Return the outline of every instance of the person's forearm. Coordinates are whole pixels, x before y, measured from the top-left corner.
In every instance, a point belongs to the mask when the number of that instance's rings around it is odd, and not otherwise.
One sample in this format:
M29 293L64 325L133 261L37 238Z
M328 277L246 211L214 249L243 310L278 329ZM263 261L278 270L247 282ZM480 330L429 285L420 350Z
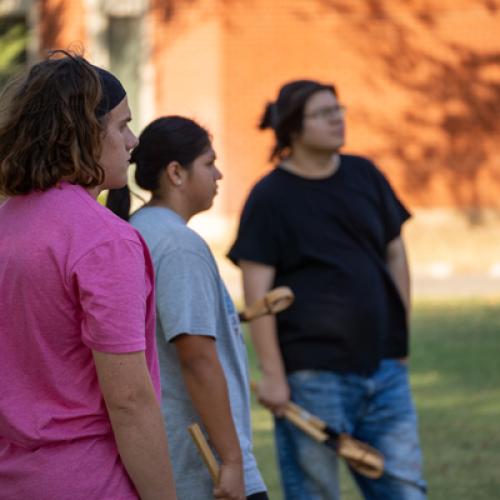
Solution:
M285 372L278 339L276 320L275 316L271 315L267 315L248 322L250 333L260 369L265 376L284 379L285 377ZM274 278L274 270L271 268L261 267L255 264L256 263L242 262L244 295L246 304L250 305L262 299L272 286Z
M410 315L411 303L410 278L409 269L404 247L402 250L389 257L387 263L389 271L398 290L405 308L408 319Z
M268 315L254 320L250 322L249 327L250 333L258 361L259 367L265 376L272 377L286 378L284 366L279 345L275 316ZM251 300L246 299L249 304Z
M290 397L290 393L283 360L279 344L276 320L274 316L269 315L251 321L249 326L253 344L263 376L257 385L256 394L259 401L277 416L282 416ZM243 273L243 282L245 299L247 306L257 301L261 300L274 284L275 271L273 267L247 261L240 262Z
M150 396L128 407L116 408L108 408L108 411L121 460L139 495L142 500L169 500L176 499L175 487L168 455L167 439L160 408L152 390Z
M196 360L188 364L181 364L182 374L194 407L199 415L214 447L223 463L242 463L242 458L240 446L231 412L226 381L223 370L217 358L210 357Z

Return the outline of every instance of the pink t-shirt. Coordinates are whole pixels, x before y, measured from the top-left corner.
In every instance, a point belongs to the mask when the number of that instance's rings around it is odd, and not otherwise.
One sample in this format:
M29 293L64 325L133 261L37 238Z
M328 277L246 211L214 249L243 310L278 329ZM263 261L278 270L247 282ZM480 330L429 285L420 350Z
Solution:
M145 352L155 390L160 398L159 373L155 341L155 317L153 269L147 247L136 230L96 202L82 187L65 183L46 192L13 197L0 205L0 499L62 500L125 499L137 498L136 492L121 463L98 383L92 350L109 353Z

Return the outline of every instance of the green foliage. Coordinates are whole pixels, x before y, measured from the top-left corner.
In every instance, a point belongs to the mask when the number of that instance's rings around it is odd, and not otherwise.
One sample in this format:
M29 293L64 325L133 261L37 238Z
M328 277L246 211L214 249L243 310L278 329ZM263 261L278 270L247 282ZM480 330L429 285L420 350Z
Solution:
M28 38L28 33L25 22L23 18L5 18L0 20L0 87L4 85L9 78L22 69L26 61L26 57Z
M500 490L500 435L497 430L500 419L500 306L500 300L472 300L418 301L415 307L412 332L412 352L410 370L414 395L419 415L426 478L429 485L429 497L434 500L463 499L496 499ZM271 418L267 412L254 404L253 417L256 454L270 492L270 498L279 499L281 495L278 476L274 460L274 449ZM341 471L342 500L357 500L361 498L344 467ZM252 376L256 378L255 357L249 346Z

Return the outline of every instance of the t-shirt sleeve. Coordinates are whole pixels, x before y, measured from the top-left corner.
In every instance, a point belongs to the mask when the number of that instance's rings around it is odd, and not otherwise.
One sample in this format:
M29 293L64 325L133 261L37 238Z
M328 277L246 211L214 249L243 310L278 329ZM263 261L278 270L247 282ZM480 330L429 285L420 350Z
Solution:
M217 296L218 292L217 285L218 279L215 271L206 258L196 252L184 249L164 255L159 261L156 267L156 276L157 320L160 324L166 341L170 341L180 334L189 334L217 337L216 318Z
M279 238L278 225L276 219L276 214L271 205L270 201L259 190L254 188L247 200L243 209L236 239L228 253L229 259L237 265L240 260L247 260L273 266L277 266L280 259L279 246Z
M381 205L382 215L385 232L385 242L388 243L400 235L402 224L411 217L410 213L396 195L392 187L387 179L381 171L375 167L375 172L378 185L381 195Z
M110 353L122 353L144 351L146 347L145 331L147 299L151 285L148 279L143 247L139 242L121 239L104 243L96 247L79 260L74 267L72 275L79 297L82 315L82 341L93 350Z

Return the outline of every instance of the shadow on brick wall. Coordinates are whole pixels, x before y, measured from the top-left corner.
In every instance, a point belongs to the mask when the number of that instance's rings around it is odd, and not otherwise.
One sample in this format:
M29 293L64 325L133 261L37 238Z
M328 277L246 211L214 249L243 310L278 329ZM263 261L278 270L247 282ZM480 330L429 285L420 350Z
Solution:
M483 205L500 207L496 194L500 180L500 171L495 163L495 156L498 152L497 139L500 129L500 50L491 52L475 50L467 46L465 33L463 44L451 43L439 37L436 26L443 11L436 2L436 8L425 9L420 1L398 2L382 0L368 0L362 3L356 3L345 0L316 0L320 9L335 10L358 36L352 38L361 56L375 60L387 78L410 95L411 108L406 109L401 116L402 123L377 123L385 137L384 148L370 151L376 158L394 158L400 166L403 179L403 188L414 204L422 206L432 205L433 199L427 192L437 173L446 185L450 204L465 209L472 222L479 222ZM484 0L476 3L474 8L483 9L490 16L500 16L500 1ZM434 39L440 50L422 46L415 34L415 28Z
M500 25L500 0L478 0L467 5L458 1L456 6L444 5L435 0L425 3L415 0L366 0L360 3L349 0L309 0L316 3L317 15L330 15L334 24L340 22L349 29L349 46L367 65L366 85L375 93L380 85L389 84L406 97L404 107L385 120L374 114L366 116L367 126L383 139L378 146L365 151L388 169L392 178L397 178L399 188L410 205L423 207L441 205L461 208L471 222L480 222L482 207L500 208L500 197L495 195L500 187L500 172L496 164L498 156L497 138L500 131L500 49L491 51L474 47L468 22L462 24L463 42L452 42L438 30L449 12L465 16L473 12L497 17ZM169 22L184 9L204 5L200 17L218 16L230 31L232 27L230 12L232 7L251 9L256 0L214 0L210 9L200 0L155 0L154 7L160 9L165 22ZM314 18L311 14L310 3L283 2L283 15L293 15L313 29ZM332 37L336 27L332 24Z

